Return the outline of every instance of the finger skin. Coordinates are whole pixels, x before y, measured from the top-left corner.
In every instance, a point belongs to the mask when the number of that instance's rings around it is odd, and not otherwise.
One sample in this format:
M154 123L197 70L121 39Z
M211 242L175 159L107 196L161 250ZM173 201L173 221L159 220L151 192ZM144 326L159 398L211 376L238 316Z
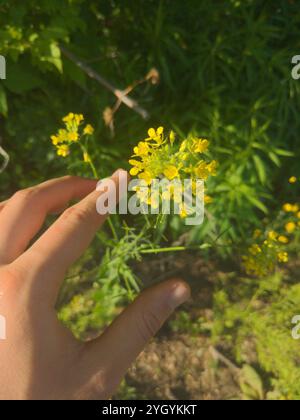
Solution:
M8 200L1 202L0 205L0 212L3 210L8 201Z
M86 380L89 374L91 375L89 385L93 387L97 386L95 379L100 372L108 382L106 386L112 393L132 363L144 348L150 339L154 336L174 310L180 305L190 298L190 288L182 279L173 279L157 285L145 291L127 308L123 312L111 325L100 338L86 344L83 360L82 375L82 381ZM110 395L105 395L104 398L110 397Z
M39 277L44 284L40 287L45 287L54 300L61 283L67 271L74 262L83 254L90 244L99 229L105 221L108 215L99 215L96 210L96 203L100 194L98 191L94 191L77 204L67 209L51 227L33 244L15 263L24 268L33 266L32 277ZM118 190L119 175L115 174L112 178ZM127 172L120 170L122 176L127 178Z
M24 252L32 238L36 235L42 226L48 213L51 213L64 206L71 200L80 199L88 194L95 189L97 181L74 177L67 176L67 177L51 180L37 186L17 192L11 199L7 201L4 207L0 213L0 229L1 233L0 242L0 265L10 264Z

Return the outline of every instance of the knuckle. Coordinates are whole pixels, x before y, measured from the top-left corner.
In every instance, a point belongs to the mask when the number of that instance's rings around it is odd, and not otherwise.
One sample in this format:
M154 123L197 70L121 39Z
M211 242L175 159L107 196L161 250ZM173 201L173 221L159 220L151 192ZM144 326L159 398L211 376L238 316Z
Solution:
M138 329L142 339L145 341L147 341L152 337L154 336L161 326L162 323L158 316L152 310L148 309L144 309L141 313L140 319L138 323Z
M71 207L66 210L65 211L62 216L62 219L66 221L67 220L72 222L73 223L81 223L87 220L88 216L88 212L86 208L81 207L77 206L72 206L74 207Z
M33 199L37 194L39 192L38 188L35 188L31 187L33 188L29 188L23 189L18 191L14 194L13 199L20 201L29 201Z

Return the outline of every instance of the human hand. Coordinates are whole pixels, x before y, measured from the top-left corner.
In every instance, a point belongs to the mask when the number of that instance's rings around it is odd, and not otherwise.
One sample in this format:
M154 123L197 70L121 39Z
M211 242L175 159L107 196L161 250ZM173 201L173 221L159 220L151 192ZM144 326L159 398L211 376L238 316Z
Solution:
M78 342L72 335L57 319L55 307L58 291L68 269L81 255L89 245L97 231L107 218L96 213L96 202L100 192L95 191L96 181L73 177L67 177L48 181L35 187L20 191L7 201L0 204L0 313L6 320L7 338L0 341L0 399L105 399L111 396L129 367L147 343L177 306L187 300L190 294L188 286L182 280L170 280L144 291L112 324L99 338L87 343ZM54 224L31 245L32 240L41 228L47 215L65 208L71 200L82 200L64 211ZM117 185L120 177L128 176L125 171L119 171L111 177Z

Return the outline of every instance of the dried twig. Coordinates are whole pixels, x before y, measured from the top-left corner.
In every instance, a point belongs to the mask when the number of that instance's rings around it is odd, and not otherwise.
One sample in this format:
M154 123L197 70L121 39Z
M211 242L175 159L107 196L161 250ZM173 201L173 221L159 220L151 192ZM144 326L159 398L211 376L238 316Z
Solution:
M1 165L0 168L0 173L2 173L6 168L9 162L9 156L7 152L0 146L0 154L4 159L4 160Z
M241 371L242 370L233 363L226 357L215 348L216 347L210 346L209 350L212 356L215 360L219 360L221 362L231 370L233 374L239 375Z
M126 91L118 89L114 86L98 73L79 59L71 52L67 49L64 46L60 45L60 49L63 54L75 64L91 78L95 80L100 84L113 93L118 99L121 102L136 112L140 115L145 119L149 118L148 112L143 108L134 100L127 95Z

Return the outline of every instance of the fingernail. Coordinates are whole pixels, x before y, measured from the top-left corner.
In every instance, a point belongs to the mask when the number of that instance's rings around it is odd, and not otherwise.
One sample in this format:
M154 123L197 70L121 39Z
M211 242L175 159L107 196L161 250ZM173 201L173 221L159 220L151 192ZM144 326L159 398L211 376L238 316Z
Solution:
M190 289L187 284L182 283L178 283L176 284L175 284L172 290L169 298L169 302L170 306L174 309L176 308L185 302L190 298Z

